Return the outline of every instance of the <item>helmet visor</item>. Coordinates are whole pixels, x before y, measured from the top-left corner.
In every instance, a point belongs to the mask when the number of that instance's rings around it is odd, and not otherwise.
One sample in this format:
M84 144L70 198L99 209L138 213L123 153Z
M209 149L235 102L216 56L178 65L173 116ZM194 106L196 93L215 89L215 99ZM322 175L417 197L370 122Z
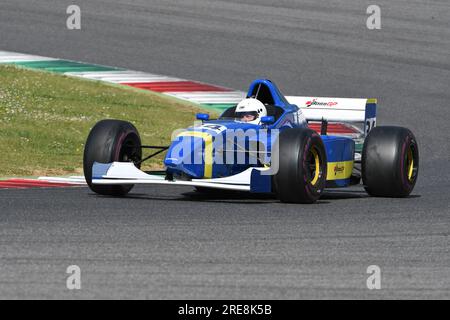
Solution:
M237 120L242 121L248 122L249 121L253 121L257 119L259 115L258 114L256 111L253 111L249 112L236 112L235 117Z

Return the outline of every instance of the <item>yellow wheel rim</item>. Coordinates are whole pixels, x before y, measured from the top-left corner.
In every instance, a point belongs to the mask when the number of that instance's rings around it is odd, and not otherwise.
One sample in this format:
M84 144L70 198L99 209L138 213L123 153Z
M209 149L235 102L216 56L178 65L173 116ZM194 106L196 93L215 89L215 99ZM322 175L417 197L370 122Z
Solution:
M320 159L318 154L316 150L312 148L310 152L312 153L315 167L314 176L311 182L312 185L316 185L319 179L320 175Z
M408 150L407 157L408 180L412 181L413 180L414 166L414 160L412 147L410 146Z

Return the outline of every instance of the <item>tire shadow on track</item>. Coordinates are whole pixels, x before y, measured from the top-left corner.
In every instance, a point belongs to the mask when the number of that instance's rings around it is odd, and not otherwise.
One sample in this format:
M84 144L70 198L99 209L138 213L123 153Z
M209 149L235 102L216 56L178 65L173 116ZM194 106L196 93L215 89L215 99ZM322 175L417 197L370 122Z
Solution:
M326 190L320 199L323 200L342 200L355 199L359 199L370 198L370 197L365 191L361 190L341 190L337 191L331 190L333 191Z
M181 193L179 197L176 195L172 196L156 195L145 193L131 193L126 196L119 198L122 200L142 200L165 201L204 202L246 204L265 204L280 203L275 194L254 194L235 191L211 190L207 191L192 191ZM338 200L346 200L371 198L363 191L345 190L343 191L329 191L325 192L316 204L328 204ZM112 199L117 197L102 196L91 193L89 196L107 199Z
M202 194L194 191L179 194L181 197L173 196L167 196L137 193L131 193L123 197L114 197L99 195L91 193L89 196L105 199L117 199L134 201L136 200L159 201L190 202L206 203L209 202L219 203L252 204L263 204L278 203L279 201L273 196L248 194L240 195L237 193L233 194L229 193L215 194L217 195L207 194Z
M202 192L192 192L184 193L183 195L193 201L212 201L223 200L234 201L239 200L243 201L260 200L265 200L260 203L279 203L276 194L258 194L244 193L236 191L229 191L225 192L221 191L209 192L208 193ZM342 192L327 192L323 194L316 204L320 204L331 203L325 200L341 200L352 199L365 198L370 197L364 192L359 192L351 191L347 192L346 191Z

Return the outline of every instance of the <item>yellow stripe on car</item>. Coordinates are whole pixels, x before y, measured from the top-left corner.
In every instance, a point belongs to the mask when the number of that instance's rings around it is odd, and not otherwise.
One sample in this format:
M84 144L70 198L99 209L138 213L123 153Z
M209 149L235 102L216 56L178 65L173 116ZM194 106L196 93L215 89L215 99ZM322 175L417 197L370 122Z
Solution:
M204 156L204 178L212 178L213 160L213 141L212 137L209 133L197 131L186 131L178 135L179 138L180 136L187 137L195 137L202 138L205 143Z
M353 170L353 167L354 161L345 161L343 162L329 162L327 166L327 181L336 180L346 179L350 178Z

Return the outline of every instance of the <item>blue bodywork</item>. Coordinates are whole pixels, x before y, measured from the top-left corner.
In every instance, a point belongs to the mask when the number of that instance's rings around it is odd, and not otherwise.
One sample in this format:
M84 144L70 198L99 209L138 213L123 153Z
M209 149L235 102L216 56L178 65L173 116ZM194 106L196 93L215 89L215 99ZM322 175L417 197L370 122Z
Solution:
M228 117L234 110L227 110L216 120L203 121L201 125L194 126L182 131L174 138L164 161L168 173L178 177L188 179L217 178L235 175L251 167L260 167L270 163L270 153L273 140L271 130L275 129L284 130L291 128L308 126L297 106L289 103L274 83L269 80L262 79L255 81L251 84L247 94L247 98L254 97L266 104L269 116L274 116L275 122L267 125L256 125L238 121ZM327 136L322 136L326 149L328 162L336 163L354 160L355 143L351 138ZM257 157L244 152L239 152L243 146L246 151L251 144L258 144L263 152ZM225 136L229 137L229 132L240 132L239 137L234 140L231 150L226 144ZM350 182L348 178L333 181L334 186L347 186ZM259 177L255 172L255 179L259 179L265 185L270 184L266 177ZM267 192L267 187L262 187L261 190L251 190L255 192ZM241 161L237 162L238 156Z

